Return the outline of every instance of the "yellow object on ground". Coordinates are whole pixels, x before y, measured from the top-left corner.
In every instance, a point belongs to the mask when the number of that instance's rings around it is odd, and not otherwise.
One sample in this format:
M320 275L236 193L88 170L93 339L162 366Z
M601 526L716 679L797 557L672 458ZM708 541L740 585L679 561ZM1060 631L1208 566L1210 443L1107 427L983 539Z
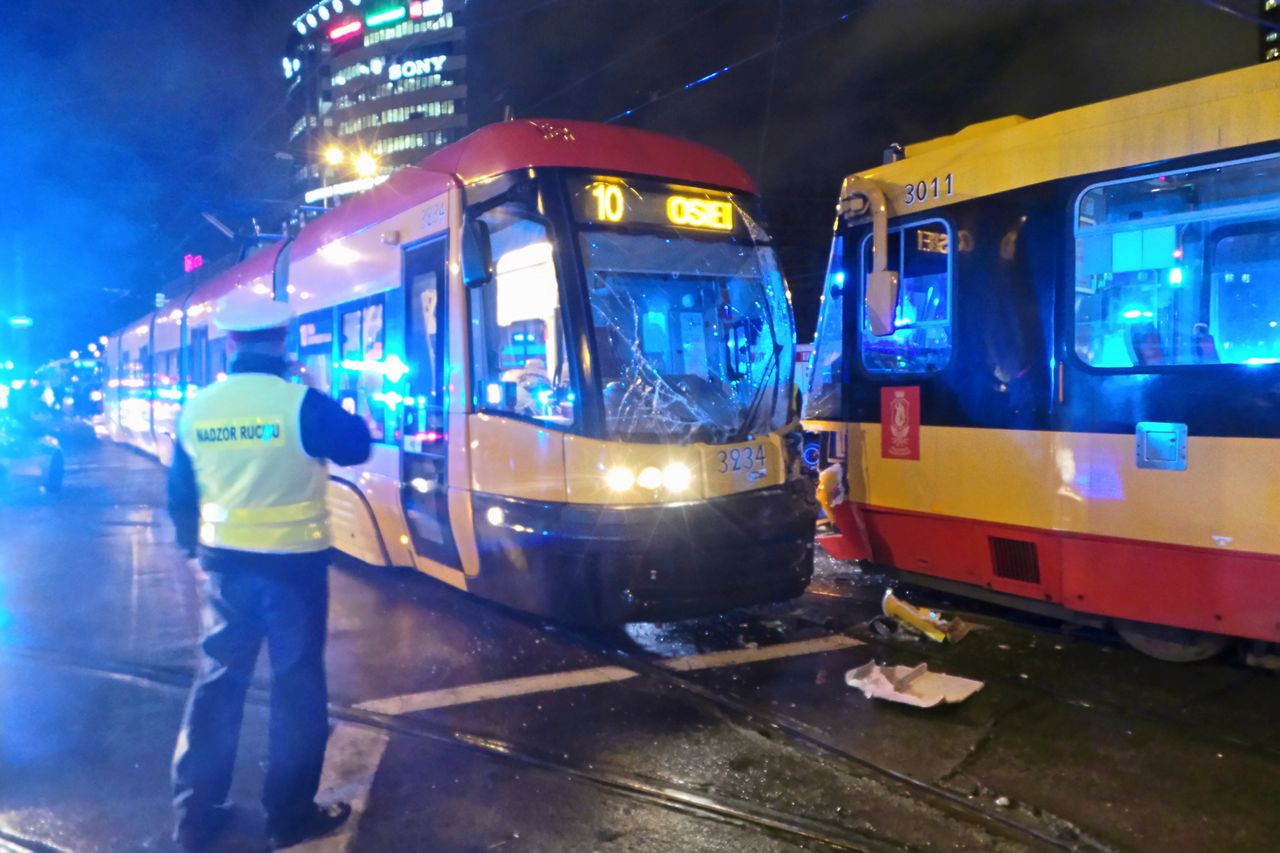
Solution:
M828 520L835 524L832 508L846 499L843 488L843 467L837 463L821 471L818 478L817 498Z
M896 597L891 589L886 591L882 601L882 610L886 616L903 623L925 635L929 639L939 643L948 640L956 643L967 634L970 626L958 619L947 621L932 612L909 604Z

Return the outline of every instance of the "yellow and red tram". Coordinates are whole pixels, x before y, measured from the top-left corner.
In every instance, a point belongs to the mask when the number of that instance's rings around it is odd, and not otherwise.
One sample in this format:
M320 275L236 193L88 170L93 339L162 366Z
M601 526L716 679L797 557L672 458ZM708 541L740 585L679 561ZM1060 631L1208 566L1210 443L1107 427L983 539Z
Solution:
M237 289L295 308L289 343L299 377L366 418L377 443L366 465L332 471L329 497L335 546L369 564L412 566L454 586L526 610L587 623L676 618L798 595L812 572L813 511L790 448L794 330L789 298L750 179L734 162L703 146L644 132L579 122L521 120L480 129L306 225L294 238L261 251L110 337L107 351L109 427L113 436L167 459L180 404L227 370L225 339L210 321L218 299Z
M845 501L831 508L842 535L831 543L843 556L873 560L920 582L1071 617L1110 621L1135 647L1171 659L1194 659L1221 649L1230 637L1280 642L1280 222L1280 66L1264 64L1035 119L1005 118L916 146L844 181L805 409L806 426L826 433L829 459L841 462Z

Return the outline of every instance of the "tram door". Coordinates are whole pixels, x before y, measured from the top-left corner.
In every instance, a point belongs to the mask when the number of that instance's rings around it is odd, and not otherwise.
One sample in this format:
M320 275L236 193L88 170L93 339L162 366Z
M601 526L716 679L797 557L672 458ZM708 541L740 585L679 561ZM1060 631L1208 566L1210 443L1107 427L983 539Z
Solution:
M413 367L409 377L409 398L405 402L402 429L402 497L413 545L419 555L455 569L461 566L449 523L447 493L448 449L449 445L445 372L448 321L447 276L447 237L443 236L406 248L404 258L406 309L406 360Z

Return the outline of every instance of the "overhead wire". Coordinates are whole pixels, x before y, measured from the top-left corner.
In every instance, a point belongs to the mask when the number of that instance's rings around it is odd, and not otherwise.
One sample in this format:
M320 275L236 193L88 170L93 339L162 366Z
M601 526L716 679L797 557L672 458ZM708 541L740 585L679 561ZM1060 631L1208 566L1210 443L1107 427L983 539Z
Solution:
M1237 9L1230 5L1219 0L1200 0L1201 4L1208 7L1228 14L1280 34L1280 21L1271 21L1253 14Z
M750 54L706 74L694 80L655 96L642 103L604 119L604 123L612 123L624 118L630 117L647 107L703 85L744 65L775 52L785 45L810 36L846 21L854 14L850 11L784 39L774 42L768 47Z
M630 59L635 55L660 42L674 32L690 25L696 20L725 5L731 0L721 0L703 8L686 18L626 51L569 84L526 107L526 111L531 111L598 76L605 71Z

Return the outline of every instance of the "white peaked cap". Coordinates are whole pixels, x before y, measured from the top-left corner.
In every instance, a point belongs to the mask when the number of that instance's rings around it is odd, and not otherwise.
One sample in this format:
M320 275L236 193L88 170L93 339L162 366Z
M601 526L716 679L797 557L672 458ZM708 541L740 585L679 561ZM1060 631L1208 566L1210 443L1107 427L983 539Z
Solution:
M272 300L254 295L241 287L223 297L218 301L213 321L218 328L228 332L251 332L286 327L294 314L293 309L286 303Z

